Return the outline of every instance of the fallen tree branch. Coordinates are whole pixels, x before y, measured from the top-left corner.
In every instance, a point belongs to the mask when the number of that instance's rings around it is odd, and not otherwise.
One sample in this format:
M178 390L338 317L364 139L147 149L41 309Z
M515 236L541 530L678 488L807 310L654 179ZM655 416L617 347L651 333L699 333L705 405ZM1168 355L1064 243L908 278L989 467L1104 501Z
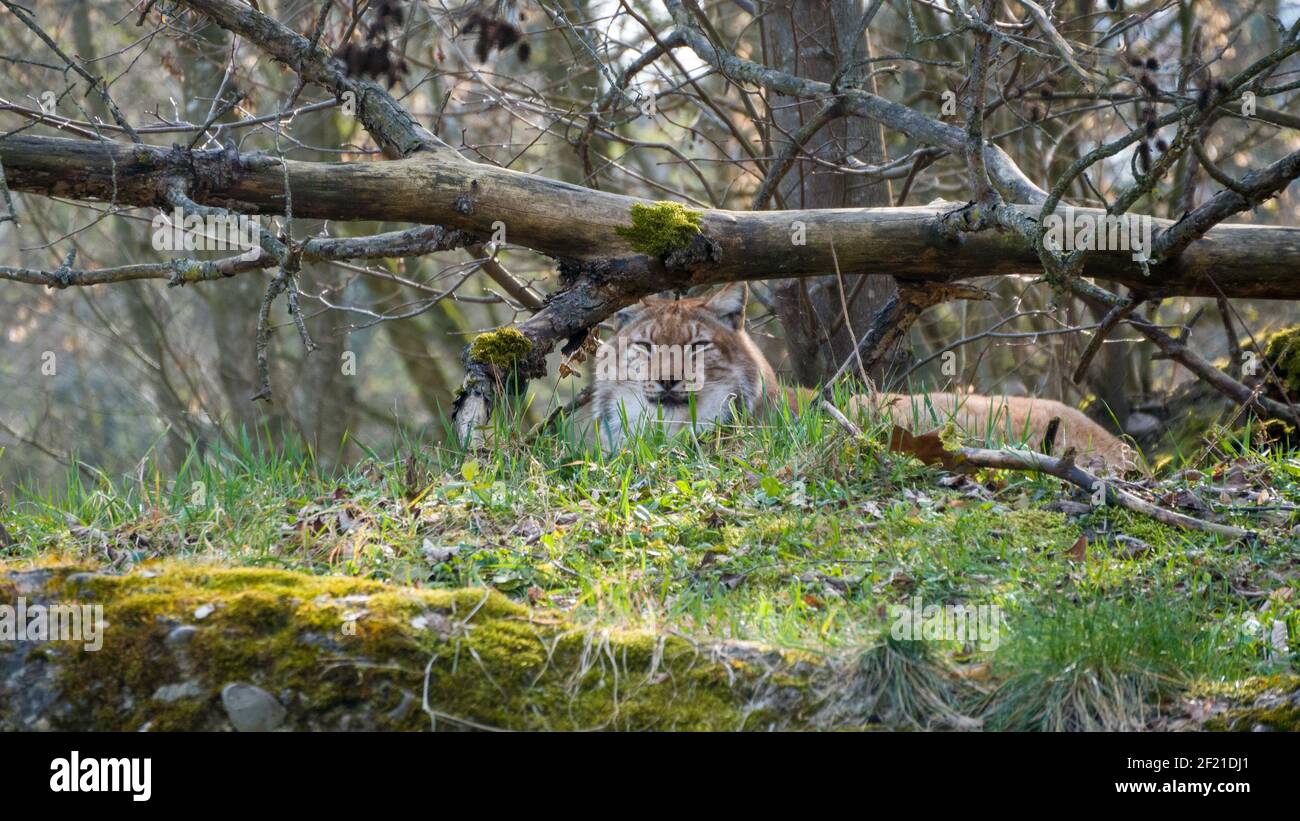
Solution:
M1154 240L1152 256L1156 259L1175 256L1213 227L1232 215L1249 209L1271 198L1284 189L1300 175L1300 151L1295 151L1264 168L1247 175L1236 184L1225 189L1200 206L1185 215L1176 223L1160 233ZM1206 168L1212 172L1213 165L1205 160Z
M60 268L53 271L0 266L0 278L57 289L92 286L138 280L165 279L170 287L223 279L252 271L275 267L279 260L262 249L255 256L247 253L215 260L177 258L165 262L136 264L99 269ZM421 226L416 228L359 237L316 237L306 240L302 247L302 260L306 262L375 259L417 256L464 247L475 248L473 235L436 226Z
M383 221L440 225L488 237L497 221L506 224L510 243L561 259L634 259L659 279L630 298L668 289L661 261L639 255L618 231L630 225L630 208L647 200L588 189L534 175L424 152L400 161L343 163L295 162L257 153L230 155L222 149L187 151L115 142L18 135L0 141L0 160L10 190L131 206L167 207L166 186L180 177L193 200L246 214L281 215L286 172L295 198L295 218ZM820 209L768 212L700 210L701 231L717 243L721 257L692 271L690 285L716 284L741 279L817 276L834 267L830 246L832 237L842 269L917 281L952 281L983 276L1042 273L1042 263L1028 241L992 230L955 236L940 228L951 204L898 208ZM1220 224L1173 259L1151 266L1147 276L1128 251L1088 251L1082 255L1081 276L1104 279L1167 296L1218 296L1208 277L1212 273L1225 295L1235 298L1300 298L1300 228ZM1001 210L1028 221L1038 214L1036 206L1006 205ZM802 223L808 242L798 246L791 241L793 224ZM1076 208L1076 212L1101 218L1101 210ZM1153 220L1160 229L1174 224L1169 220Z

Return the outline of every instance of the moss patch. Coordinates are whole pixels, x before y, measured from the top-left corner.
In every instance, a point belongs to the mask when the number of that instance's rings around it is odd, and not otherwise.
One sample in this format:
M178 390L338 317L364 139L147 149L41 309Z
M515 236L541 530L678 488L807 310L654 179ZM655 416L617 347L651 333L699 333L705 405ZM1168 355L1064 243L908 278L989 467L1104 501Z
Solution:
M673 251L689 246L694 237L700 233L701 214L675 202L664 201L651 204L636 204L631 207L631 227L618 227L615 233L629 241L635 250L656 257L662 257Z
M1198 717L1204 716L1203 728L1214 731L1249 731L1264 730L1294 732L1300 731L1300 677L1293 674L1282 674L1268 677L1255 677L1235 682L1219 682L1198 684L1191 687L1187 693L1189 705L1195 705Z
M1265 347L1265 355L1284 383L1287 393L1293 396L1300 392L1300 326L1293 326L1277 332L1270 337Z
M506 327L480 334L472 341L470 348L470 357L476 362L503 368L509 368L527 356L532 350L532 342L521 332L513 327Z
M73 567L55 568L43 582L42 601L102 604L107 625L99 652L75 643L50 642L25 663L38 666L55 701L42 709L43 726L59 729L136 730L214 730L228 727L220 693L225 685L238 682L262 688L288 710L284 727L301 730L352 729L674 729L729 730L799 722L800 711L773 713L768 703L799 704L802 686L773 676L793 663L794 655L742 648L706 650L686 640L634 630L579 629L557 616L539 616L495 592L475 589L422 590L353 579L250 568L236 569L168 563L126 576L105 575ZM29 728L32 717L0 700L0 729ZM421 703L427 688L428 710Z

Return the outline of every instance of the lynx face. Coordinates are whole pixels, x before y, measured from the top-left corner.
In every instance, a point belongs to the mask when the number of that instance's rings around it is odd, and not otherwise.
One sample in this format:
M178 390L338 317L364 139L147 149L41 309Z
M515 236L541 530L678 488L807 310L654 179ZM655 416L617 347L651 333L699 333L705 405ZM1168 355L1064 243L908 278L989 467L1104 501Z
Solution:
M619 330L597 350L593 413L600 426L602 443L616 448L630 431L642 426L661 425L670 436L686 426L730 421L738 410L752 411L777 385L772 369L743 328L748 287L742 283L727 286L711 296L673 300L652 297L619 313Z

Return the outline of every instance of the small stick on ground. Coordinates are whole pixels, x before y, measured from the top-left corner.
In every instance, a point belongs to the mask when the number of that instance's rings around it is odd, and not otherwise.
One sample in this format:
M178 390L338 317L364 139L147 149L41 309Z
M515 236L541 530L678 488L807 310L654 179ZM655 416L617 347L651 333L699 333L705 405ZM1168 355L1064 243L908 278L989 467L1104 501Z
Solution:
M1104 491L1107 504L1115 504L1154 519L1164 524L1189 530L1212 533L1233 539L1253 538L1253 532L1230 525L1209 522L1160 507L1080 468L1071 459L1050 456L1026 450L992 449L961 447L951 453L955 458L973 466L1038 472L1054 476L1092 493L1100 486Z
M1206 521L1160 507L1120 488L1113 482L1102 479L1075 465L1070 452L1060 458L1027 450L995 449L961 447L944 453L944 461L977 467L1038 472L1047 474L1066 481L1092 493L1100 487L1104 491L1106 503L1118 505L1168 525L1188 530L1211 533L1232 539L1252 539L1256 533L1234 526ZM856 437L864 436L863 431L824 399L820 404L847 432Z

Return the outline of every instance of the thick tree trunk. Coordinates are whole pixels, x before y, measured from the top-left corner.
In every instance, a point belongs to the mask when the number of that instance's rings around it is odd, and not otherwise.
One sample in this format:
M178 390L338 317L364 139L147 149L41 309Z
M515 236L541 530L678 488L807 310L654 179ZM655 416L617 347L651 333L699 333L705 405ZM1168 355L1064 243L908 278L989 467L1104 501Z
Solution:
M811 386L824 380L850 355L878 309L897 292L896 283L889 277L865 277L858 271L841 267L840 278L833 271L811 279L783 279L774 286L775 304L789 350L788 368L797 382ZM783 0L768 7L762 22L767 65L801 77L828 83L854 62L871 56L866 36L854 46L864 7L862 0ZM891 205L892 199L888 179L872 182L804 161L797 161L778 187L780 203L787 208L811 209ZM804 153L831 162L842 162L849 156L874 165L884 160L883 132L878 120L840 117L831 120L804 144ZM774 125L771 142L778 156L788 148L794 135L829 101L806 100L773 93L767 102ZM863 82L865 90L876 93L874 78L860 69L846 72L841 82ZM886 355L873 377L896 368L895 355Z

